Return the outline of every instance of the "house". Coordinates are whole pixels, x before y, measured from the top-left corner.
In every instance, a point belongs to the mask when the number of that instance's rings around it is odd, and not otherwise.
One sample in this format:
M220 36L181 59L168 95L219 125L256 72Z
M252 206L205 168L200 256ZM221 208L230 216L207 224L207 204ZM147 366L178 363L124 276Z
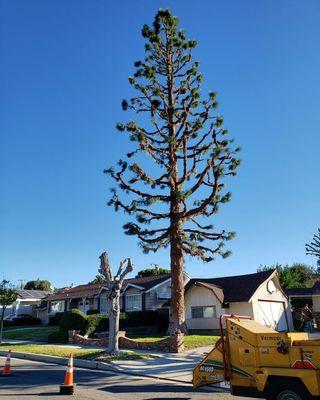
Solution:
M280 331L293 330L293 323L288 299L281 287L276 270L271 270L245 275L234 276L215 278L207 278L191 279L187 284L185 290L186 324L188 330L216 330L219 326L219 317L223 314L231 314L246 315L250 316L260 323Z
M155 310L162 307L171 297L171 275L162 275L138 278L127 279L124 281L120 299L121 311L129 312L134 311ZM47 312L49 316L75 308L79 309L85 313L92 310L102 313L106 312L106 301L107 294L103 283L89 284L76 286L72 286L61 289L46 298L48 305ZM190 278L185 273L185 282L187 283Z
M16 290L17 295L17 299L11 306L6 309L6 315L10 314L16 316L19 314L28 314L33 315L33 309L41 304L41 302L51 293L47 291L35 290Z
M290 305L294 307L300 308L306 304L312 307L315 313L320 313L320 283L319 281L314 284L314 286L310 288L293 288L285 289L285 292L289 299Z

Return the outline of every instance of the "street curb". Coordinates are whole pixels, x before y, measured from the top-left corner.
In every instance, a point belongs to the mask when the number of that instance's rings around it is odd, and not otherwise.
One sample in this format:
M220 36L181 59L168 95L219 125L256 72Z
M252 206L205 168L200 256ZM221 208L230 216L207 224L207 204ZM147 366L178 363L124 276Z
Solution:
M154 379L178 383L191 386L193 382L188 382L176 379L160 377L159 376L149 375L139 373L135 373L130 371L124 370L116 366L112 365L102 362L97 361L83 360L74 358L73 363L75 367L104 371L110 371L123 374L128 375L145 378L149 378ZM26 360L43 362L56 364L63 365L67 365L68 362L68 358L55 356L51 356L31 353L18 352L12 351L11 354L11 358L26 359ZM217 387L211 387L213 393L214 392L224 393L227 391L223 388ZM5 357L7 356L7 351L0 350L0 356ZM196 390L202 391L201 387Z
M12 358L16 358L42 362L51 363L62 365L67 365L68 358L64 357L52 356L39 354L19 352L11 351ZM96 369L109 371L120 372L119 369L113 366L106 363L95 361L88 360L74 359L73 362L74 366L77 367L91 369ZM0 356L6 357L7 351L0 350Z

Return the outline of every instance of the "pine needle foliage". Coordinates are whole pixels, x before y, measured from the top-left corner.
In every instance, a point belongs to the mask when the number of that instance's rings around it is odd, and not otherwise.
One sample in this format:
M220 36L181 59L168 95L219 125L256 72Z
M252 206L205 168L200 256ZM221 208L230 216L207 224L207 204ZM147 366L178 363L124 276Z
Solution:
M225 257L231 254L223 249L224 241L232 238L234 233L225 231L213 232L212 224L202 224L198 221L199 217L209 218L218 212L220 205L231 200L231 193L225 191L224 177L234 176L240 161L237 156L240 149L233 147L228 131L223 128L223 118L215 112L218 104L215 92L210 92L208 98L201 99L200 89L203 76L199 71L199 63L193 59L192 52L197 45L197 41L187 39L183 30L178 28L178 19L168 10L159 10L152 26L144 25L142 35L146 40L144 61L135 61L136 70L129 82L138 93L136 97L122 101L122 110L131 110L138 115L142 113L148 116L153 129L148 129L133 121L117 124L117 129L121 132L127 132L136 146L135 150L127 155L127 159L118 161L120 169L116 171L112 168L105 171L117 182L121 191L135 196L130 202L121 199L115 189L109 204L114 206L116 211L122 209L128 214L136 217L136 222L129 222L124 226L125 234L138 236L144 252L155 251L169 245L175 228L174 221L189 222L194 226L180 229L180 245L184 252L208 262L212 260L216 253ZM150 157L159 168L160 174L156 176L144 170L138 162L130 162L141 151ZM161 229L150 229L151 223L165 221L169 224ZM153 211L157 203L162 203L166 211ZM205 246L204 241L214 242L214 246ZM145 183L145 188L141 189L141 182Z
M305 247L307 256L308 255L309 255L317 257L317 262L320 267L320 228L318 228L318 232L316 234L315 233L311 242L306 244Z
M186 254L196 257L205 262L211 262L218 253L223 257L230 255L230 251L224 249L224 242L235 237L233 232L215 229L211 222L221 205L230 201L231 193L226 190L226 178L235 176L240 162L238 155L240 148L233 145L233 140L223 125L223 117L217 113L218 102L216 93L212 91L204 98L201 93L202 74L199 70L199 63L193 58L193 52L197 45L197 41L187 39L184 31L178 27L178 19L168 10L160 9L157 13L152 26L144 25L142 31L145 42L145 58L134 62L135 72L128 80L136 95L130 99L122 101L123 111L130 111L136 114L136 120L117 124L118 131L128 134L130 139L134 144L134 149L123 159L119 160L117 169L110 168L104 172L109 174L117 184L117 188L111 190L113 194L108 204L114 206L116 211L122 210L133 219L124 225L125 234L137 237L144 253L155 252L163 248L170 247L172 279L172 314L179 314L175 322L175 328L180 327L184 316L183 277L183 259ZM152 161L152 168L147 168L141 162L141 153Z

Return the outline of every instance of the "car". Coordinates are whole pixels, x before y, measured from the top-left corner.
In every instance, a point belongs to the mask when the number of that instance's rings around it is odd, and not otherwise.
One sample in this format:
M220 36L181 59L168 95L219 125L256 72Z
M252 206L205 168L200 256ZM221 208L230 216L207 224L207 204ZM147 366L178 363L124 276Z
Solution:
M5 321L13 321L17 319L24 318L29 318L33 317L29 314L22 313L20 314L16 314L18 315L12 314L11 314L5 317L4 320Z

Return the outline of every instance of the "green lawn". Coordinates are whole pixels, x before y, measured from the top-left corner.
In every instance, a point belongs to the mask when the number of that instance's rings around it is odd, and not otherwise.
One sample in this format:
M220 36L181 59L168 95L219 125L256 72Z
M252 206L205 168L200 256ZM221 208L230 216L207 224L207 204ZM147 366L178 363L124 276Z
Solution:
M55 356L64 357L68 357L72 352L75 358L81 359L96 360L106 362L118 360L135 360L140 359L151 358L151 356L146 355L128 351L124 352L117 356L109 356L101 350L81 349L74 348L66 346L44 345L37 345L33 344L27 345L4 344L0 345L0 350L7 350L11 349L14 355L15 350L17 352L22 352Z
M46 342L49 334L58 330L58 326L35 326L31 327L22 327L6 328L3 333L3 339L10 340L24 340L33 341Z
M188 350L193 349L199 347L212 345L213 346L219 338L219 336L207 335L185 335L184 339L185 343L185 349ZM158 335L152 335L154 336L146 335L140 335L136 337L132 336L132 339L139 341L153 342L156 341L166 338L168 336Z

